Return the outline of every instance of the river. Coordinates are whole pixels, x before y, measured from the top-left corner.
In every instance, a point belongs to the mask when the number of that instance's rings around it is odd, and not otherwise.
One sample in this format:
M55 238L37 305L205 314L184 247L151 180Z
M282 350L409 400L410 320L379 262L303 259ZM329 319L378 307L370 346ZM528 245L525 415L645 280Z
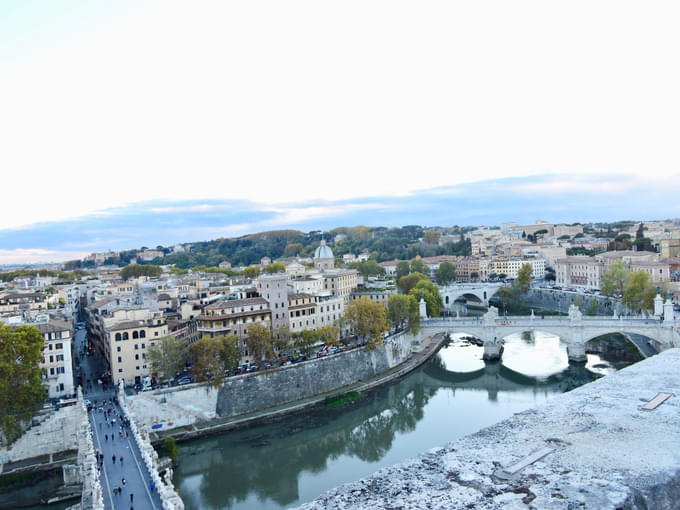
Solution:
M541 404L551 396L571 389L615 370L611 364L594 355L588 355L587 365L569 365L565 345L555 336L538 332L534 334L528 332L507 337L502 362L489 364L482 361L483 348L472 345L458 337L420 368L397 382L374 390L355 403L339 408L320 407L267 424L181 444L179 463L174 475L174 482L188 510L217 509L271 510L294 507L313 499L328 489L369 475L380 468L395 464L504 419L519 411Z

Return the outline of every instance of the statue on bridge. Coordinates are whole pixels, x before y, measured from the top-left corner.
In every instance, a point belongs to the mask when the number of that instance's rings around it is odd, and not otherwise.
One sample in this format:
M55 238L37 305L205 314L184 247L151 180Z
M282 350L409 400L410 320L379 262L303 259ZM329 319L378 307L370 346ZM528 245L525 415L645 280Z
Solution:
M582 319L582 313L578 307L574 304L572 303L569 308L568 315L569 319L573 322L580 322Z

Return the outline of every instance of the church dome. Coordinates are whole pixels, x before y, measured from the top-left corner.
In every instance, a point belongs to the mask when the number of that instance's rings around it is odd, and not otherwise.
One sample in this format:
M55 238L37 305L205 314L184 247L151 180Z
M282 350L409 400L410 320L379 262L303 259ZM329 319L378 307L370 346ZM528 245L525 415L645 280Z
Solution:
M321 240L320 245L316 249L314 254L314 258L317 259L325 258L329 258L333 259L334 257L333 253L330 247L327 246L325 240Z

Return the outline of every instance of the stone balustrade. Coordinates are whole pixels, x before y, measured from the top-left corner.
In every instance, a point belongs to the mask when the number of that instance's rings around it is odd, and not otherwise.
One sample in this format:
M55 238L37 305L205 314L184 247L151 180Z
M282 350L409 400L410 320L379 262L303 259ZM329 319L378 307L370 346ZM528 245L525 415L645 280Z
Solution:
M144 426L138 427L128 409L123 385L121 381L118 394L119 405L124 414L130 421L130 430L139 449L144 463L148 471L161 500L164 510L184 510L184 504L180 497L176 491L172 482L172 468L167 468L164 478L160 476L158 467L159 465L159 459L157 453L151 444L147 430Z

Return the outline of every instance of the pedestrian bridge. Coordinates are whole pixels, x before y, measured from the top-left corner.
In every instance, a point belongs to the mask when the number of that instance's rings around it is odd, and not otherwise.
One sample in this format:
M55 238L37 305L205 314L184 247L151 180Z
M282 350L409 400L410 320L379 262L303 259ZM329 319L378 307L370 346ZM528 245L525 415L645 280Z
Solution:
M658 351L680 346L680 322L673 319L672 305L668 301L664 308L664 316L657 318L628 318L613 316L584 317L575 305L571 305L568 317L538 317L533 315L525 316L501 317L494 306L483 316L478 318L443 318L421 319L421 326L416 338L420 339L440 333L465 334L481 339L484 343L484 359L489 360L500 359L504 338L512 334L527 331L541 331L559 336L566 344L570 361L581 362L586 361L585 346L587 342L603 335L614 333L641 335L649 339L651 344Z
M481 303L487 307L489 298L496 294L503 285L502 283L472 283L470 284L456 284L445 286L440 286L439 289L446 309L450 310L454 302L458 299L463 298Z

